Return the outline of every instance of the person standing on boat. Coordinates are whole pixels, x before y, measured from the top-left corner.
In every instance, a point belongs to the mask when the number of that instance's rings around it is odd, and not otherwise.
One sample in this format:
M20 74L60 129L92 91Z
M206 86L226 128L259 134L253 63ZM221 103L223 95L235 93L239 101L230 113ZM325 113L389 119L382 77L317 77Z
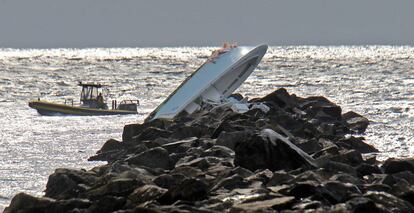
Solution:
M105 107L104 99L103 98L102 93L98 93L100 94L97 96L97 102L98 108L104 109Z

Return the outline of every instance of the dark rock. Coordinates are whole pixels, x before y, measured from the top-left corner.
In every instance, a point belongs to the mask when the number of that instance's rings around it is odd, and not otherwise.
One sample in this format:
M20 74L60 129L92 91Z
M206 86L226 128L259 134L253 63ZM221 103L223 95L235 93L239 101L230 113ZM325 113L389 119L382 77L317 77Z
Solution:
M351 166L355 166L359 165L364 162L362 156L358 151L354 150L343 150L338 154L334 155L330 154L326 154L322 156L320 156L317 160L318 162L325 161L333 161L343 163Z
M143 203L147 201L155 200L162 196L167 190L154 185L144 185L134 190L128 197L128 199L132 201L135 204L139 204Z
M405 171L409 171L413 173L414 173L414 159L408 158L410 159L402 159L388 158L381 167L384 172L384 173L389 174L401 172Z
M374 213L381 212L379 208L377 207L373 201L365 197L355 197L347 201L347 204L351 207L351 211L355 213Z
M91 172L87 172L82 170L78 170L64 169L60 168L55 170L53 174L49 176L48 182L46 186L45 195L47 197L58 199L64 199L72 197L76 197L87 189L82 185L89 186L93 185L96 181L96 176Z
M237 144L234 162L235 165L241 166L253 171L259 169L269 169L273 171L284 169L290 170L298 168L302 166L308 166L312 167L316 165L312 157L311 157L282 136L270 129L265 129L260 134L256 134L242 142Z
M126 198L125 197L107 196L101 196L103 197L99 197L88 209L88 212L112 212L118 210L119 210L123 207L126 202Z
M246 124L242 125L238 125L232 124L228 121L224 121L220 123L220 124L213 132L210 138L217 139L222 132L249 132L250 130L250 129Z
M365 132L365 131L369 124L369 120L361 115L352 111L350 111L342 115L342 116L346 121L348 124L350 129L356 132L361 133Z
M295 98L291 97L285 88L280 88L273 92L258 100L260 102L272 102L278 105L279 107L284 108L291 108L297 104Z
M394 178L398 179L402 179L406 181L411 185L414 185L414 173L413 173L410 171L401 171L403 172L396 173L392 175Z
M123 149L124 147L124 143L121 142L114 139L109 139L102 147L98 152L97 150L98 155L100 153L116 150Z
M399 197L400 198L404 200L409 202L412 205L414 205L414 189L411 188L411 189L400 194Z
M200 137L207 135L209 136L213 131L213 130L208 128L208 127L200 125L195 125L191 126L182 126L178 128L173 130L173 132L171 136L173 138L180 139L184 139L194 137L202 138Z
M254 173L249 170L242 167L236 167L230 171L234 174L237 174L242 177L245 178L246 178L254 174Z
M323 178L320 174L316 173L316 171L307 170L309 171L305 171L299 174L297 174L297 176L292 179L289 183L304 182L311 181L319 183L322 183L324 179Z
M364 163L362 163L356 167L356 170L358 174L358 176L362 177L367 175L376 174L381 174L382 172L380 168L376 165L372 165Z
M125 142L129 142L134 140L133 137L137 136L142 133L143 130L149 127L153 127L161 129L165 129L170 125L170 121L159 119L157 119L152 121L143 123L144 124L129 124L124 126L122 137L122 141Z
M159 147L157 147L148 150L139 154L132 156L126 159L127 162L134 165L140 166L144 166L152 168L170 169L171 167L171 162L170 160L168 151L163 148Z
M143 183L138 181L134 179L124 178L126 179L116 179L111 181L106 184L96 188L92 189L87 192L86 193L87 196L93 198L102 197L108 195L119 196L123 196L127 195L132 192L135 188L141 185L143 185Z
M364 140L366 140L362 137L357 137L351 136L349 137L343 138L337 141L336 144L341 147L348 149L354 149L360 152L361 153L376 153L380 151L371 145L365 143Z
M338 173L340 174L336 174L329 178L331 179L328 180L334 181L338 181L344 183L348 183L352 184L357 185L363 184L364 181L356 177L349 174L343 173Z
M54 199L46 198L38 198L24 193L20 193L16 195L15 195L12 200L9 206L4 211L4 213L26 212L43 212L52 205L55 201Z
M237 188L243 188L248 186L248 182L246 182L243 178L236 174L232 176L225 178L218 182L211 190L214 191L219 189L222 187L226 189L231 190Z
M320 167L324 169L329 172L336 173L340 173L340 172L349 174L355 176L357 176L357 172L356 171L353 167L343 163L332 161L328 161L330 160L326 161L319 162Z
M322 184L321 188L318 189L320 194L328 200L333 204L341 203L346 201L351 198L351 195L354 194L360 195L361 191L354 185L349 183L343 183L335 181L330 181L323 184Z
M293 196L298 199L305 198L314 195L319 184L319 183L312 181L308 181L304 182L297 182L295 183L290 187L285 190L282 190L281 193L284 194L291 196Z
M305 152L309 154L312 154L317 152L323 149L323 148L319 142L315 140L307 140L307 141L297 144L296 145Z
M127 124L129 125L125 125L123 129L122 140L123 142L132 141L132 137L133 137L137 135L143 130L144 126L141 124Z
M185 179L185 176L183 175L176 175L164 174L155 178L153 181L157 186L168 189L176 185L181 182L181 181Z
M204 174L200 169L189 166L179 166L181 167L177 167L170 171L170 174L173 175L182 175L188 178L192 177L195 178L199 177L200 176L204 175Z
M138 135L133 137L134 140L142 141L149 140L154 140L160 137L164 138L168 138L173 133L170 131L154 127L149 127L145 129Z
M374 179L373 183L381 184L385 184L389 186L393 186L396 182L397 184L397 179L392 176L393 175L386 174L384 175L375 175L375 181Z
M278 197L268 200L259 201L247 203L243 203L234 205L230 211L231 213L248 212L266 212L266 210L281 210L286 209L290 207L294 204L295 200L295 197L291 197L287 196L289 197Z
M252 134L250 132L242 131L227 132L223 131L224 132L221 132L217 139L216 144L218 145L227 147L233 150L235 149L236 142L237 143L245 140L245 138Z
M200 200L206 198L208 190L208 185L201 181L197 179L185 179L184 181L168 190L166 193L161 196L158 200L161 204L171 204L178 200L191 201L195 201Z

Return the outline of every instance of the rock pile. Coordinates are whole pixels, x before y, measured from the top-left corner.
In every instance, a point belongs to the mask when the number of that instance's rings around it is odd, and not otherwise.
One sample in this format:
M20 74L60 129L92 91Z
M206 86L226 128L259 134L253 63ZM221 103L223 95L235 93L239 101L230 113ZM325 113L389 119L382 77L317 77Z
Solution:
M372 153L379 151L364 142L364 138L351 136L365 131L369 122L366 118L354 112L343 113L341 108L324 97L314 97L302 98L291 95L284 89L279 89L264 97L252 100L251 103L262 103L269 107L268 111L258 107L242 114L234 112L228 107L216 107L209 111L200 111L191 115L181 115L173 121L157 120L141 124L131 124L124 127L122 142L112 139L107 141L91 160L109 161L107 165L99 166L89 170L58 169L49 178L44 197L40 198L22 193L16 195L5 212L173 212L328 212L414 212L414 159L389 159L381 165Z

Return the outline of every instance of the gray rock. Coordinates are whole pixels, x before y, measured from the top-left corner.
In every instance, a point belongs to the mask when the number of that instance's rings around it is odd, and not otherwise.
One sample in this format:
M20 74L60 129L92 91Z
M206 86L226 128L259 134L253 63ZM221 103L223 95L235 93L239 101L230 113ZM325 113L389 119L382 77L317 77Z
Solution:
M242 167L238 167L238 166L236 167L230 171L234 174L238 174L240 176L244 178L246 178L254 174L254 173L249 170Z
M230 211L231 213L252 212L271 212L271 210L279 210L286 209L290 207L294 204L296 198L292 197L288 196L289 197L278 197L268 200L259 201L247 203L243 203L234 205Z
M284 171L275 171L272 176L266 185L269 186L275 186L280 185L286 183L290 181L295 177L289 174Z
M356 112L350 111L342 115L342 116L346 121L348 124L350 129L356 132L361 133L365 132L365 131L369 124L369 120Z
M359 185L364 183L364 181L356 177L349 174L343 173L338 173L340 174L336 174L329 178L329 180L334 181L338 181L344 183L348 183L356 185Z
M234 156L234 151L226 147L222 146L217 146L218 145L211 147L212 148L206 150L200 155L201 157L210 156L222 158L230 158Z
M191 137L186 139L173 142L162 145L162 147L168 151L170 153L183 153L185 152L192 147L191 144L195 141L199 139L195 137Z
M370 191L363 195L365 197L371 200L377 204L379 204L385 207L388 211L393 212L414 212L414 207L408 202L395 196L385 192L374 192Z
M183 158L181 159L176 163L176 167L186 166L195 167L204 171L208 169L210 167L221 162L223 162L223 159L220 158L207 156L208 157L204 157L193 159L195 160L187 161L183 160Z
M136 155L130 157L126 159L127 162L133 165L150 167L151 168L171 169L171 162L168 151L163 148L159 147L157 147L148 150Z

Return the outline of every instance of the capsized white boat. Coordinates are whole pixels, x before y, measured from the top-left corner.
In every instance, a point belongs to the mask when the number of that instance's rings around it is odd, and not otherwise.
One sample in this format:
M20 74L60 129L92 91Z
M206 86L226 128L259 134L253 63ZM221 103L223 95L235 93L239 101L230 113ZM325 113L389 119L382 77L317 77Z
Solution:
M217 51L199 68L191 75L154 110L145 120L146 122L156 119L172 119L181 112L184 111L190 114L197 110L201 107L202 102L218 102L228 97L244 82L257 66L266 52L268 47L267 45L261 45L254 47L249 47L245 46L237 47L226 47Z

